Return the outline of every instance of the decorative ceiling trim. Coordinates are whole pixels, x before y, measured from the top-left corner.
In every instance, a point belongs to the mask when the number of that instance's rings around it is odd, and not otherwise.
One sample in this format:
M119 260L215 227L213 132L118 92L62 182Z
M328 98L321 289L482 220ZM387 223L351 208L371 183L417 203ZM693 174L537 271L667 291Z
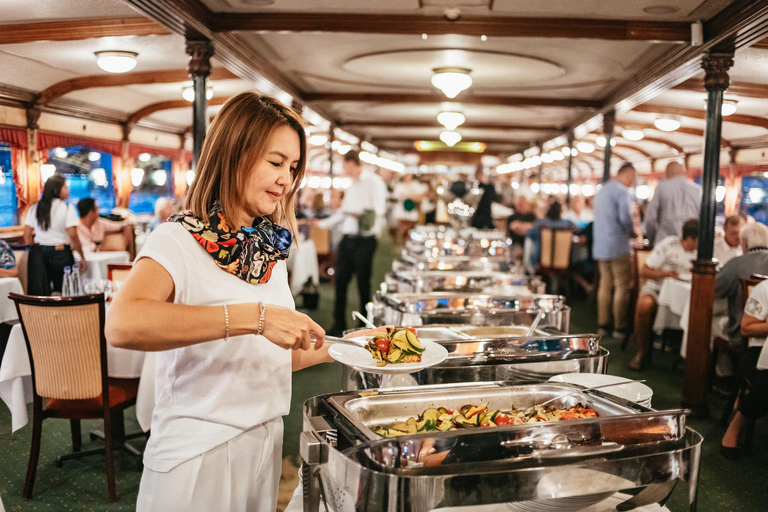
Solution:
M617 124L625 128L631 128L643 130L652 130L661 131L652 124L648 123L618 121ZM701 137L704 137L704 131L696 128L686 127L681 126L674 132L666 132L669 133L679 133ZM721 146L726 147L731 147L731 142L723 137L721 140Z
M131 17L112 17L81 19L70 19L63 21L56 21L3 24L0 33L0 45L25 43L39 41L67 41L107 37L134 36L165 35L172 34L167 28L156 22L141 16L133 16Z
M157 112L165 110L188 108L192 111L192 103L183 99L181 100L173 100L154 103L146 106L129 115L127 122L129 124L134 124L138 122L142 119ZM216 106L223 105L230 97L215 97L208 100L207 106Z
M528 18L473 16L462 16L454 21L442 16L430 15L388 14L310 13L303 12L287 13L270 12L266 13L224 13L214 14L213 23L214 30L218 32L244 31L267 32L287 31L291 32L360 33L378 34L417 35L424 33L431 35L449 34L496 37L529 37L643 41L673 43L687 43L690 39L690 24L683 22L671 22L561 18Z
M726 93L732 94L745 97L764 99L768 99L768 85L764 84L743 82L735 82L731 81ZM703 83L703 79L694 78L685 81L673 88L679 90L706 93Z
M517 92L537 92L545 90L550 91L556 91L564 89L577 89L593 87L601 87L616 81L615 79L609 78L594 81L565 84L551 85L543 84L539 86L520 86L500 88L482 88L487 92L494 92L505 93L512 89ZM345 80L296 70L295 74L305 79L309 79L344 85L360 87L380 87L381 83L365 82L350 80ZM401 89L405 90L414 89L414 86L406 86L398 84L388 84L387 87L391 89Z
M574 108L593 109L600 108L601 102L593 100L525 97L515 96L503 96L468 94L462 94L453 99L447 99L444 95L436 93L432 94L378 93L306 93L303 98L308 102L326 102L330 101L339 102L406 103L440 103L448 101L457 103L514 106L529 106Z
M182 82L191 80L186 70L171 70L167 71L153 71L119 74L84 76L55 83L41 92L37 100L37 105L46 105L66 94L79 90L102 87L114 87L130 85L138 85ZM236 75L223 68L215 68L210 75L210 80L239 79Z
M337 126L342 129L349 126L358 127L382 127L405 128L442 128L442 125L436 122L415 120L411 121L374 121L350 121L337 123ZM561 126L505 124L493 123L465 122L458 129L474 129L514 131L559 131L563 129Z
M655 137L650 137L645 134L643 141L651 142L661 144L666 146L680 154L684 154L685 152L682 147L666 139Z
M638 112L685 117L702 120L706 120L706 111L686 108L674 107L649 104L635 106L633 111ZM722 118L724 122L753 126L768 129L768 118L741 114L734 114Z

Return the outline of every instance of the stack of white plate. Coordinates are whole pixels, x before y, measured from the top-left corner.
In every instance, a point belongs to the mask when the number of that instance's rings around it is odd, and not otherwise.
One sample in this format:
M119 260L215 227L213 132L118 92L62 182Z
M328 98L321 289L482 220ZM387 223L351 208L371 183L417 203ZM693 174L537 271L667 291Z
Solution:
M639 405L650 408L653 392L651 388L642 383L633 382L629 379L617 376L601 374L579 373L567 373L554 376L548 381L570 383L580 385L588 388L612 384L617 384L616 386L606 387L599 390L601 391L638 404Z

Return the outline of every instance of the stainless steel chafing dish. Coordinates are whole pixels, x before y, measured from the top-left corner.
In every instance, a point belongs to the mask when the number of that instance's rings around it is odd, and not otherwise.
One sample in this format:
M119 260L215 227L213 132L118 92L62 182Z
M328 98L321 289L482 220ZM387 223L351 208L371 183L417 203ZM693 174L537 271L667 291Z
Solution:
M505 256L487 257L453 256L430 257L422 256L418 257L404 252L399 260L393 261L393 271L422 271L426 270L455 271L470 271L475 270L486 271L509 272L517 274L522 272L518 264L512 262Z
M381 287L383 293L415 293L448 291L461 292L482 292L518 296L545 293L545 283L537 276L529 276L504 272L491 272L478 270L472 271L407 270L387 273Z
M441 292L398 294L384 294L377 292L374 297L372 305L373 321L376 325L406 325L415 326L433 324L466 324L490 326L507 325L530 325L539 311L546 313L540 323L541 327L549 327L561 332L568 332L569 328L570 311L563 296L541 294L516 297L501 295L454 292Z
M304 431L301 437L302 475L305 511L317 512L322 501L333 511L429 511L444 507L495 504L547 499L549 504L579 497L595 498L594 503L621 491L640 492L617 508L621 511L666 500L679 483L690 511L695 510L698 470L702 436L685 426L685 410L654 411L596 391L584 391L572 385L551 383L522 386L494 383L431 386L389 391L362 397L355 393L341 393L316 397L304 403ZM579 402L598 411L598 418L419 434L380 440L372 428L414 416L431 407L456 408L468 403L488 402L492 407L504 410L525 408L558 396L557 405L567 407Z
M365 372L344 366L341 388L347 390L403 387L422 385L498 381L506 381L510 383L528 383L543 382L556 375L566 373L606 373L609 351L600 345L600 335L554 335L539 330L536 337L524 337L528 328L520 326L481 327L465 326L427 326L418 328L421 339L434 341L444 346L449 352L448 358L441 364L410 374L384 375ZM463 339L469 335L473 339Z

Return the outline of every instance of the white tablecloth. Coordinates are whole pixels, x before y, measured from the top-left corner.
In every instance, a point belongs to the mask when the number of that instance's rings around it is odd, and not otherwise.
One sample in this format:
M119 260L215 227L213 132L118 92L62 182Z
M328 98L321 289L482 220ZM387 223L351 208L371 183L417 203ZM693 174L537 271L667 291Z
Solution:
M658 309L653 328L657 334L661 334L665 328L683 330L683 337L679 354L684 358L686 357L690 305L691 283L672 278L665 278L662 284L658 300ZM713 306L712 336L724 336L724 328L728 320L727 299L716 299Z
M302 238L299 242L292 247L288 257L287 266L290 273L290 285L291 291L294 296L300 293L307 280L311 278L316 287L319 283L319 267L316 246L312 240Z
M10 408L12 419L12 431L17 431L29 422L26 404L30 403L33 398L30 363L22 331L21 325L17 324L12 328L4 356L0 364L0 398ZM116 348L108 345L107 349L109 376L119 378L136 378L142 376L142 372L146 353ZM148 407L151 417L151 410L154 406L154 393L152 393L151 404L141 404L144 408ZM147 384L154 388L154 373L152 372L152 382ZM154 358L152 358L152 369L154 369ZM137 411L139 406L137 399Z
M22 285L19 279L14 277L10 277L8 278L0 278L0 323L8 323L18 321L17 313L14 302L8 298L8 294L12 292L22 294L24 293Z
M108 275L108 271L107 267L109 263L130 263L130 254L126 251L104 251L102 252L86 252L85 255L88 266L86 273L81 277L93 280L107 279ZM80 259L79 254L75 253L75 258L78 262Z

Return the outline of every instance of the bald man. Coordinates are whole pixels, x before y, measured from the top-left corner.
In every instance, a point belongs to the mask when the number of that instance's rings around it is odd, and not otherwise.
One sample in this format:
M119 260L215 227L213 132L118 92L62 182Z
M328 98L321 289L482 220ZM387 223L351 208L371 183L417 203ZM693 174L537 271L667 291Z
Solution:
M652 201L648 204L643 228L646 237L654 244L670 236L680 236L683 224L687 219L700 217L701 195L701 187L685 177L685 169L682 164L676 161L671 161L665 169L666 179L660 180L656 187Z

